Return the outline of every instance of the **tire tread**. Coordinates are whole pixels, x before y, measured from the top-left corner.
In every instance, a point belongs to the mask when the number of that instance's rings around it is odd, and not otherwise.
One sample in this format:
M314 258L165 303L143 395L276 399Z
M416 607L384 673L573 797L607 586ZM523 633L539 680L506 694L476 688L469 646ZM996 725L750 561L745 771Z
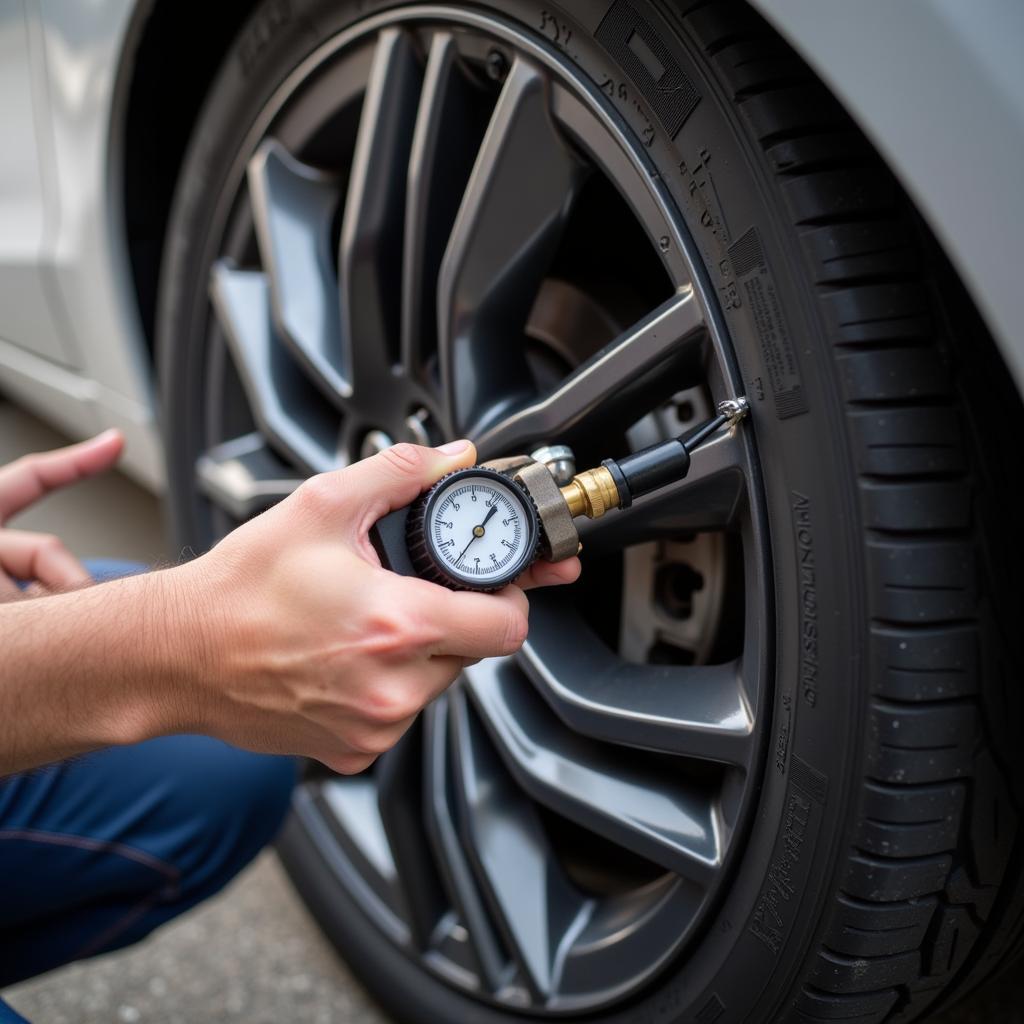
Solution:
M683 25L706 55L756 142L777 186L818 298L841 384L859 490L870 622L867 665L870 688L862 783L841 882L826 916L817 951L787 1020L878 1024L916 1020L969 977L972 984L1020 950L1024 925L1018 870L1008 871L1017 841L1018 810L985 717L981 636L986 586L968 435L927 253L911 206L880 159L820 82L765 24L755 30L750 9L734 0L724 0L684 18ZM994 938L986 923L1006 889L1013 895L1013 917ZM736 16L743 19L744 39L731 38Z

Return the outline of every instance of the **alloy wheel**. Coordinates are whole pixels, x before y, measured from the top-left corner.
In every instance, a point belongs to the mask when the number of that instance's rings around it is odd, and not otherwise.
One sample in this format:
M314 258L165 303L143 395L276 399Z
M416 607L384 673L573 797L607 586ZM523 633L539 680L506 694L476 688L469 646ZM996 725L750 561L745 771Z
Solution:
M210 540L290 492L308 473L333 469L400 439L428 443L469 435L483 459L566 442L585 466L681 429L742 388L700 260L637 140L625 131L600 88L565 59L497 18L440 6L395 9L329 41L293 73L254 125L213 227L220 244L211 271L203 450L196 460L198 515ZM696 454L689 478L583 530L585 569L581 585L532 597L530 637L519 656L477 664L369 774L344 779L312 772L297 794L295 811L344 886L376 926L425 969L484 1001L541 1014L598 1009L631 994L682 951L702 925L742 844L763 755L762 719L769 700L770 619L768 554L756 455L749 432L721 436Z

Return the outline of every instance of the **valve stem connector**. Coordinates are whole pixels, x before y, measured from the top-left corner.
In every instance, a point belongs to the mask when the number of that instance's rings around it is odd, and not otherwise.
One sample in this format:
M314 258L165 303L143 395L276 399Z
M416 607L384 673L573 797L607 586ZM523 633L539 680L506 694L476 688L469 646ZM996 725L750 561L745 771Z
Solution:
M603 465L578 474L566 485L560 489L573 517L584 516L591 519L601 518L609 509L620 507L620 495L613 474Z
M690 454L723 427L731 430L749 413L749 407L744 397L721 402L717 409L717 415L703 424L688 436L669 439L618 460L607 459L598 467L578 474L560 490L573 517L584 516L593 519L599 518L612 508L626 509L637 498L684 478L690 469Z

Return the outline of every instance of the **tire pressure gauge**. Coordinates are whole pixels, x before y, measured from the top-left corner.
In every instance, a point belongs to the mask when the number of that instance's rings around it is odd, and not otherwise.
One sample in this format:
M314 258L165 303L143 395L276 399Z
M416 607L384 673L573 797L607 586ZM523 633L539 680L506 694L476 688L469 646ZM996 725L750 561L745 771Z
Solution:
M576 474L560 487L549 464L522 455L449 473L410 505L396 510L375 523L368 534L383 567L405 576L417 576L455 590L495 591L511 583L541 555L553 562L576 555L581 546L573 520L577 517L599 518L611 510L628 508L634 500L687 476L691 453L724 427L732 431L748 412L746 400L739 398L720 402L717 415L686 436L667 440L617 460L605 459L600 466ZM554 449L564 454L553 462L565 462L565 448Z
M511 478L486 467L474 467L449 474L422 496L410 509L407 524L407 540L410 559L419 576L446 586L485 591L497 590L511 582L533 562L537 555L540 536L540 523L537 510L530 495Z

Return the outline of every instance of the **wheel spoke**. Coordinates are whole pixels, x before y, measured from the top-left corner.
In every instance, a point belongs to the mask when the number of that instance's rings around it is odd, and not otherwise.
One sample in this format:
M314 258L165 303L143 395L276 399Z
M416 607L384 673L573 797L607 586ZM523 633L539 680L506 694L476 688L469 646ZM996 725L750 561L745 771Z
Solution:
M680 368L699 366L706 334L703 314L694 291L687 287L581 365L552 392L517 409L475 439L482 458L529 449L530 445L542 441L572 442L574 430L583 430L587 416L599 411L603 432L611 433L630 424L681 387Z
M741 439L726 433L704 444L694 452L689 473L686 478L639 499L627 509L609 514L599 520L581 520L580 535L585 545L594 550L612 550L689 531L723 530L733 525L746 499L747 487Z
M518 662L559 717L572 729L591 737L645 749L733 765L745 765L751 752L752 722L737 663L708 666L644 665L624 661L603 645L574 611L568 611L549 595L539 594L532 596L530 633Z
M418 111L409 164L406 204L402 310L402 360L407 372L414 377L422 376L425 362L437 348L437 284L443 255L478 148L485 124L473 97L473 88L458 68L455 43L450 33L437 33L432 39Z
M341 231L339 262L342 334L346 364L352 367L352 385L362 393L387 385L400 350L401 259L407 171L422 75L411 38L404 32L390 29L380 32L362 110Z
M264 273L238 270L219 260L211 270L210 294L214 310L227 342L257 423L268 440L284 455L309 473L326 471L337 464L335 442L338 432L338 417L316 393L273 332L268 282Z
M535 810L517 789L488 745L461 692L456 690L450 701L456 772L464 844L480 879L490 896L506 939L537 998L543 1000L553 992L558 972L558 958L564 939L584 922L593 905L571 886L559 867Z
M445 910L438 877L431 858L423 855L423 817L422 788L419 784L423 750L421 722L416 722L395 747L379 759L373 772L377 786L380 817L390 846L409 913L409 923L413 941L422 950L427 949Z
M682 876L706 885L721 865L721 850L711 793L678 777L670 777L622 758L613 748L591 743L559 725L536 694L523 686L523 679L511 661L487 660L465 671L469 690L510 771L532 798L583 826Z
M338 179L297 161L275 140L265 140L248 165L248 177L254 220L261 259L270 279L270 300L275 327L325 394L333 400L351 396L350 367L345 364L341 342L337 284L331 251L331 222L340 197Z
M199 485L205 495L237 520L245 520L257 514L290 494L302 480L273 453L259 433L255 432L218 445L197 459L196 469Z
M450 429L456 434L479 433L481 420L511 399L520 402L533 391L522 342L525 324L558 243L584 168L559 137L549 114L544 77L534 68L517 58L505 82L463 198L443 260L438 288L440 370Z
M379 816L376 787L369 774L300 785L293 798L293 806L297 814L318 831L322 849L327 855L332 869L338 877L359 890L372 907L371 915L397 945L405 947L411 943L407 908L389 843ZM315 806L323 807L323 814L314 816L311 812Z
M498 991L506 977L508 964L462 849L451 809L452 789L449 766L449 722L447 698L442 697L424 711L424 801L426 829L445 888L467 930L485 985L492 991Z

